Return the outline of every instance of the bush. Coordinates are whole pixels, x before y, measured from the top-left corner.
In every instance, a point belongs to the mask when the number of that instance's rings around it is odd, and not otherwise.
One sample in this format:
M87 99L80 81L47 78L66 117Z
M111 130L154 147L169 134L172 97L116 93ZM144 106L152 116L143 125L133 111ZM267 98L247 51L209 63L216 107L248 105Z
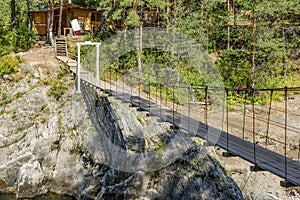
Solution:
M17 71L19 64L19 58L17 57L13 57L9 55L6 55L0 58L0 76L7 75L14 73Z
M37 37L36 36L33 31L29 31L27 27L28 26L23 25L12 31L7 31L3 33L1 33L0 38L0 46L1 44L0 52L0 56L3 56L8 54L12 52L20 52L28 50L31 47L33 39Z
M48 95L53 96L57 101L68 89L68 87L66 85L64 80L58 79L53 79L50 83L50 87L51 85L49 92L48 90Z

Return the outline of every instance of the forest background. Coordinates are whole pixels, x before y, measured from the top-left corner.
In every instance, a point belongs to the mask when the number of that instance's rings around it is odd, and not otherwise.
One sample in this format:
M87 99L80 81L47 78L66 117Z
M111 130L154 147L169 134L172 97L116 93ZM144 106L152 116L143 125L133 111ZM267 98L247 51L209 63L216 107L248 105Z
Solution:
M88 36L90 40L101 41L118 32L145 27L161 27L182 32L200 43L205 50L212 56L222 76L225 86L229 88L261 88L300 87L299 73L300 67L300 5L298 0L192 0L111 0L73 0L72 3L87 7L95 8L102 11L101 30L96 34ZM33 10L49 8L52 12L54 7L72 1L56 0L1 0L5 1L0 8L0 75L17 72L19 59L9 55L13 52L19 52L28 50L34 42L40 39L32 30L31 19ZM138 55L139 52L134 52L129 55L123 56L116 67L121 68L130 65L141 65L141 62L154 62L170 57L163 53L152 53L148 51L143 51L142 55ZM182 62L180 64L182 73L193 85L204 85L203 80L187 65ZM53 44L52 29L50 25L47 33L49 43ZM156 18L155 23L149 23L149 13ZM48 24L53 25L50 18Z

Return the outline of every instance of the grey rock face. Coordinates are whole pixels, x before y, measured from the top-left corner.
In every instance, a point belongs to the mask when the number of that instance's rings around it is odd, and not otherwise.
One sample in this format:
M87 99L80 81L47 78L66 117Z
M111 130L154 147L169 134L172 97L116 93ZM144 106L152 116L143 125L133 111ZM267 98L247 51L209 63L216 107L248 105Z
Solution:
M96 95L88 89L89 96L83 96L70 90L57 101L47 95L49 87L45 86L32 87L28 86L25 94L5 105L5 112L0 115L0 192L13 192L19 198L32 198L38 195L52 192L71 195L77 199L242 199L242 194L234 182L226 176L216 162L208 156L203 148L193 143L178 157L168 160L174 153L171 149L180 149L180 145L185 145L184 139L170 143L176 136L184 133L171 131L167 123L157 122L157 118L148 116L111 97L101 97L98 106L95 101ZM117 166L123 163L136 164L136 171L122 171ZM151 160L139 160L148 152L156 152ZM45 73L39 71L35 78L44 78ZM157 163L162 164L154 170L141 170L153 168ZM113 151L112 144L117 146L118 151ZM157 159L167 160L159 163ZM167 149L165 145L174 145ZM129 154L138 156L130 158ZM114 156L121 160L113 160ZM93 112L87 112L96 107Z

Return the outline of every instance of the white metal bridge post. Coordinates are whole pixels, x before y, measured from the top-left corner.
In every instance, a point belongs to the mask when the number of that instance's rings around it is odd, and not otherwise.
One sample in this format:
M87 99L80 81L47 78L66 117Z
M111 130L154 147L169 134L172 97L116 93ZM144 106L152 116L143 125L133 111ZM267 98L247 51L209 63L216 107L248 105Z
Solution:
M80 48L81 44L79 43L77 43L78 52L77 65L77 74L76 72L77 76L77 82L78 80L77 85L77 92L78 92L82 91L80 89Z
M98 81L99 79L99 73L100 69L99 62L99 51L100 43L97 43L96 46L96 71L95 69L96 75L95 77Z

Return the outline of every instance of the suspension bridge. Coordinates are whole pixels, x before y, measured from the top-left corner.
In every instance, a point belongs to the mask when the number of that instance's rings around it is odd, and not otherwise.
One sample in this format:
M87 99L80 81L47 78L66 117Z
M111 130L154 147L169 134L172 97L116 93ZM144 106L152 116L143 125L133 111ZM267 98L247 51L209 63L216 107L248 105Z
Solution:
M175 94L183 87L175 84L169 85L167 88L157 83L154 83L149 80L140 80L140 78L129 75L119 80L114 75L110 74L100 80L99 75L99 57L96 58L96 70L92 71L82 69L80 63L67 57L61 56L56 57L65 63L69 66L71 71L76 77L76 85L80 92L80 84L88 84L96 90L100 90L136 107L142 111L147 111L149 115L158 116L164 121L170 123L174 129L181 129L193 135L201 138L205 140L207 145L211 144L218 146L227 151L223 156L237 156L253 164L251 171L268 171L284 179L280 183L282 187L296 186L300 186L300 131L297 125L300 114L289 108L288 102L290 98L289 94L300 93L300 88L283 88L263 89L254 91L247 89L224 89L225 100L233 93L244 98L244 101L238 107L231 107L227 101L224 101L223 109L220 117L213 116L209 111L210 104L208 98L210 90L216 90L216 88L201 87L195 88L185 87L184 89L189 92L186 98L189 103L185 105L181 105L175 101ZM263 106L247 102L248 95L255 92L264 93L268 95L270 100L267 106ZM205 97L203 102L195 102L191 95L192 92L202 92ZM283 97L284 103L279 107L274 102L274 97L276 93L280 93ZM214 127L214 121L221 123L221 127ZM293 125L288 122L292 119L297 120ZM167 95L171 96L172 101L166 99ZM157 86L155 90L150 86L153 84ZM277 113L276 118L272 117L272 113ZM278 112L282 117L278 120ZM271 135L275 132L277 132L276 136ZM149 87L145 88L145 82ZM144 84L142 89L141 82ZM96 44L98 49L100 45ZM202 109L193 109L196 107Z

